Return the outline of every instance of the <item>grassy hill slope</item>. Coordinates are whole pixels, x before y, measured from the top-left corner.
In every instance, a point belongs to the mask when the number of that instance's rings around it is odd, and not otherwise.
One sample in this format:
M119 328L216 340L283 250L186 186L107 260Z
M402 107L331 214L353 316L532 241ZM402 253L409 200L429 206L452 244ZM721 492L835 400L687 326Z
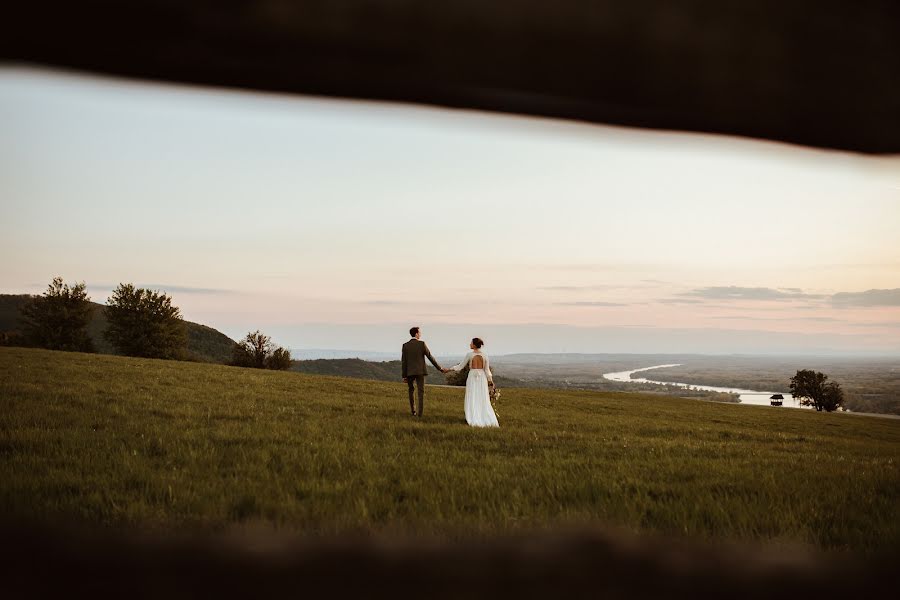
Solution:
M188 336L187 349L192 359L210 362L225 363L231 360L234 341L224 334L210 327L185 320ZM21 325L19 318L21 307L30 297L26 295L14 295L0 294L0 332L21 331ZM94 307L94 316L88 327L88 332L98 352L106 354L115 354L114 349L102 336L108 325L102 304L92 303Z
M820 548L877 551L900 548L900 421L765 407L736 406L634 394L508 389L499 408L500 430L468 428L463 419L461 389L431 388L423 421L408 416L403 384L244 369L214 365L0 347L0 511L11 518L68 519L98 526L152 528L166 531L222 529L247 521L316 533L399 530L453 536L460 532L487 534L572 523L608 524L629 530L711 539L759 540L807 544Z

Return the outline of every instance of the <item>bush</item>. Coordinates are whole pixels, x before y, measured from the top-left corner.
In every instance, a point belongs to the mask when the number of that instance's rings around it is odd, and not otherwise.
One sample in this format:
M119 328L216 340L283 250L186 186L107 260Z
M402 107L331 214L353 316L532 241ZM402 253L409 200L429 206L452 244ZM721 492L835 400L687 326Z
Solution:
M231 364L235 366L254 368L260 368L276 370L288 370L291 365L291 358L290 353L287 349L277 346L272 342L270 337L258 331L248 333L246 337L235 344Z
M108 301L105 311L108 323L104 336L114 347L118 353L128 356L169 359L179 359L186 355L186 327L178 308L172 305L172 298L164 293L135 287L131 284L119 284Z
M83 282L70 286L64 283L62 277L55 277L43 295L32 298L23 306L21 311L24 328L25 343L53 350L93 352L94 347L86 329L93 317L93 306L88 296Z
M290 368L292 360L289 350L282 347L279 347L273 352L267 363L267 368L275 370L286 370Z

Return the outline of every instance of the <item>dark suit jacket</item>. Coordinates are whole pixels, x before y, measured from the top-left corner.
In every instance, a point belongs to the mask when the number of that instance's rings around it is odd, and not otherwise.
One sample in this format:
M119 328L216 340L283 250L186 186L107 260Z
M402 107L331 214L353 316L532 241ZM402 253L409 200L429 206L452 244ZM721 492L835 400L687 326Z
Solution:
M427 346L423 341L414 338L402 345L402 377L421 375L427 376L427 371L425 361L426 356L434 366L440 370L441 368L431 353Z

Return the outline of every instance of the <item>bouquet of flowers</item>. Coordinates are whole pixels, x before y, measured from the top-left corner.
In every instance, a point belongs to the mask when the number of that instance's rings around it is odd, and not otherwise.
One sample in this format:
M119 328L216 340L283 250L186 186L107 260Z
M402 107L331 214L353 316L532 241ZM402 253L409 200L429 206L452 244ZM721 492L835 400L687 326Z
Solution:
M490 387L489 398L493 409L496 416L499 418L499 412L497 408L501 394L500 389L495 385Z

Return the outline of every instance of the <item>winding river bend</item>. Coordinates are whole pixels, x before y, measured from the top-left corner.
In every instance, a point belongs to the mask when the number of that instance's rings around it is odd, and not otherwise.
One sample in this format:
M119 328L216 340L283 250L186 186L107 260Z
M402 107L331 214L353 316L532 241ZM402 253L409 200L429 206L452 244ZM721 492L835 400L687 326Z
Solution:
M770 406L770 396L776 393L781 393L784 397L783 406L795 408L812 408L800 405L799 401L792 398L789 392L775 392L748 390L733 388L677 383L653 381L645 378L631 378L632 374L656 369L679 366L681 364L665 364L633 370L602 374L604 378L613 381L627 383L645 383L661 385L662 384L674 386L685 389L691 389L738 394L742 404L763 405Z

